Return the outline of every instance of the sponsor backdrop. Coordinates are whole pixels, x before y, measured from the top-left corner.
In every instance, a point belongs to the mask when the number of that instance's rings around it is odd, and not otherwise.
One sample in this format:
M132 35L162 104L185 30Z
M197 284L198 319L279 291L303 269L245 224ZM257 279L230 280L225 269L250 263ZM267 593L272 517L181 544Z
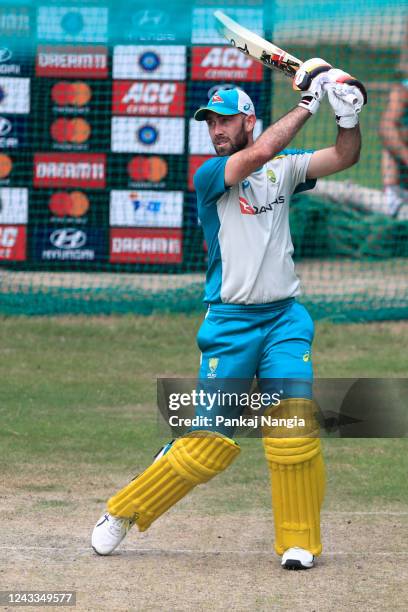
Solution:
M220 9L254 32L276 42L299 58L322 57L366 81L370 100L361 115L364 143L359 164L292 200L290 210L291 230L303 288L302 300L314 316L347 320L408 317L408 206L403 206L392 219L382 188L381 145L377 130L388 101L390 85L408 75L406 0L362 0L348 3L347 21L343 21L344 2L313 2L284 2L276 0L101 0L0 0L0 313L128 312L177 311L190 312L201 307L208 250L197 215L193 176L200 165L215 154L205 124L193 121L193 112L221 88L242 87L253 99L257 113L257 134L274 119L285 114L298 100L287 79L267 69L230 45L218 34L213 10ZM336 127L326 101L317 119L310 122L296 138L294 146L307 150L330 145L335 137ZM240 209L245 218L257 212L250 201L243 197Z
M244 87L257 105L270 97L270 72L223 42L212 24L213 9L201 2L183 9L183 23L188 20L189 40L176 31L180 13L177 1L169 8L147 8L143 2L119 2L116 11L109 2L86 8L80 1L67 3L2 3L0 14L0 263L17 267L152 271L202 270L205 266L206 249L196 211L192 176L200 164L214 154L205 125L190 120L194 110L206 102L218 88ZM264 34L262 3L253 0L246 8L235 9L232 2L228 11L260 34ZM270 110L263 103L256 130L261 130Z

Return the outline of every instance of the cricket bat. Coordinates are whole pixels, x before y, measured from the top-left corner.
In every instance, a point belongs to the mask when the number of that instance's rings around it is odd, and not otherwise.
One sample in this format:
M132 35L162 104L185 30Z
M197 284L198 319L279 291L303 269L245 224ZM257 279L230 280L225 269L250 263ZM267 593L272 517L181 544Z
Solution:
M293 79L297 71L303 62L283 50L242 26L219 10L214 12L219 31L232 45L242 52L271 69L276 69Z
M222 11L218 10L214 12L219 31L230 43L240 51L255 60L261 63L268 68L278 70L293 79L303 63L301 60L281 49L272 43L267 41L260 36L247 29L226 15ZM365 105L367 102L367 91L362 83L350 75L345 75L349 77L342 82L358 87L363 95ZM304 90L308 88L305 83L293 83L294 90Z

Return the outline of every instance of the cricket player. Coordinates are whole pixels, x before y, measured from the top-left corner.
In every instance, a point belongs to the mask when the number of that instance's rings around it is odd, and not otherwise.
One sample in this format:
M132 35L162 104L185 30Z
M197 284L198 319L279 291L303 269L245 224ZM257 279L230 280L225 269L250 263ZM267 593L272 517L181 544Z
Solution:
M296 85L303 87L299 104L271 126L255 141L253 135L256 119L254 104L242 89L221 90L214 94L207 104L195 113L195 120L206 122L216 155L201 166L194 177L199 215L208 247L208 269L204 296L209 309L196 339L201 351L200 380L257 379L261 381L276 379L294 381L278 406L273 408L279 417L296 414L305 417L306 428L291 435L281 431L264 431L263 442L271 479L275 534L275 550L281 557L282 567L289 569L307 569L313 566L315 556L321 553L320 512L325 486L324 468L317 427L313 417L311 348L313 337L313 323L307 311L297 300L300 290L292 258L293 248L289 228L289 202L292 194L314 186L316 179L345 169L358 162L361 143L358 116L364 102L359 87L345 83L350 77L317 57L305 63L296 78ZM116 548L134 523L142 532L196 486L206 482L227 468L239 454L240 448L230 429L212 426L193 430L164 447L152 465L107 501L107 509L95 526L92 536L92 546L99 555L108 555ZM335 145L313 152L293 152L284 150L304 124L317 113L326 90L339 127Z
M397 217L402 205L408 205L408 78L405 78L391 88L388 104L383 114L380 126L380 135L384 148L382 154L382 173L385 199L389 216Z

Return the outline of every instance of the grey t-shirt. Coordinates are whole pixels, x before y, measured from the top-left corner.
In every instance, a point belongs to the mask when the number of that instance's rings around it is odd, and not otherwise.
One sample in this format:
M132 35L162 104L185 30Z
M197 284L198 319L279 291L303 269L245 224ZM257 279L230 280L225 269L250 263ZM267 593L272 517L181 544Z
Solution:
M208 248L208 268L204 301L209 303L264 304L296 296L300 293L299 280L295 272L292 256L293 248L289 225L289 204L292 193L313 188L316 180L305 180L312 153L284 151L239 183L231 187L225 187L224 176L228 157L216 157L206 161L197 171L194 178L197 195L198 214L201 222Z

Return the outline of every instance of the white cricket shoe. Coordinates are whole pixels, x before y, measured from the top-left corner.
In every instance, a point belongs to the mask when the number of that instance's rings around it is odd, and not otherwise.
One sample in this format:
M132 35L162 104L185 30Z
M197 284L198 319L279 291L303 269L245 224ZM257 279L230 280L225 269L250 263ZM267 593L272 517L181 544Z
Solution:
M107 512L100 517L94 528L92 535L92 547L97 554L102 555L108 555L113 552L124 538L135 522L127 518L115 517Z
M314 563L314 558L313 554L306 550L298 547L292 547L285 551L282 557L281 565L286 569L296 570L303 569L308 569L313 567Z

